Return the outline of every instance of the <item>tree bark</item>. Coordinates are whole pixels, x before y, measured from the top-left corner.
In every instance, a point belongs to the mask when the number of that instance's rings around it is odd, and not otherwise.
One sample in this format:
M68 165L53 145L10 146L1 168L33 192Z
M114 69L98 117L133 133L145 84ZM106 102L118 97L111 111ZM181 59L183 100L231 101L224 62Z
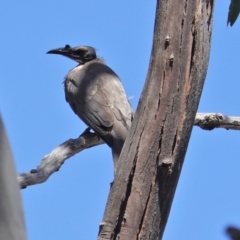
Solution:
M214 0L179 1L173 0L158 0L157 3L153 45L148 75L130 131L118 162L117 171L108 199L103 220L100 226L98 239L118 239L125 240L142 239L161 239L168 217L182 166L187 148L207 70L209 56L212 25L213 4Z
M5 240L27 240L26 236L24 216L22 206L22 202L21 198L18 184L16 178L16 173L12 154L11 150L2 120L1 115L0 116L0 239Z

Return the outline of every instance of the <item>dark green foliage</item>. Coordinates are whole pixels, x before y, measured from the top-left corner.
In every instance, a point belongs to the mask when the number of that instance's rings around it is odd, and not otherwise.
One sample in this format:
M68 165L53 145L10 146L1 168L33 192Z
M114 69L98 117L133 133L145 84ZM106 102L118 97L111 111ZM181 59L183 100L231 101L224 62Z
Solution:
M240 0L231 0L231 2L229 8L228 18L227 21L227 26L230 22L230 26L234 26L233 25L237 19L240 11Z

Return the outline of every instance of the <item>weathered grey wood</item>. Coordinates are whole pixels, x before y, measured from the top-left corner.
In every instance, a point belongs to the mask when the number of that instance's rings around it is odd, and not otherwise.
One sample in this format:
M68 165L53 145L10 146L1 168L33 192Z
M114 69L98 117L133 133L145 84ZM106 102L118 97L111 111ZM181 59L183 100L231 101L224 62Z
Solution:
M216 128L224 128L228 130L240 130L240 117L231 116L227 116L220 113L197 113L196 116L194 124L194 126L198 126L203 129L206 130L212 130Z
M10 147L0 114L0 240L26 240L25 224L23 214L22 203L19 189L18 184L16 180L16 175L12 153Z
M207 70L209 55L212 24L213 1L196 0L192 1L158 0L157 5L152 53L147 78L139 103L138 108L119 160L115 179L110 193L102 222L100 226L98 240L110 239L122 239L126 240L141 239L161 239L167 221L191 132Z
M61 144L57 147L49 154L44 157L38 167L34 169L29 172L22 173L17 176L18 181L21 188L25 188L28 186L42 183L46 181L52 174L60 169L62 165L67 159L84 150L104 143L102 140L97 137L95 133L88 132L84 132L79 138L75 139L71 139ZM240 130L240 117L227 116L219 113L197 113L194 123L194 126L198 126L205 130L212 130L216 128L224 128L228 130Z
M74 139L70 139L57 147L49 154L43 157L42 161L36 169L32 169L30 172L22 173L17 176L18 181L21 188L25 188L28 186L45 182L53 173L59 170L62 165L67 159L85 149L99 145L104 143L96 134L91 132L88 129L82 133L78 138Z

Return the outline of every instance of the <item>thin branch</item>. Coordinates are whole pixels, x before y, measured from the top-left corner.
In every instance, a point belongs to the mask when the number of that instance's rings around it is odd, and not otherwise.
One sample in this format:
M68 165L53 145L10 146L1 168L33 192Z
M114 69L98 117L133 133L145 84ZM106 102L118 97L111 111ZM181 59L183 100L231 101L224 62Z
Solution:
M198 126L203 129L206 130L212 130L215 128L224 128L228 130L230 129L233 130L240 130L240 117L236 117L232 116L231 117L218 113L197 113L196 116L194 124L194 126Z
M44 156L40 164L37 168L30 171L26 173L22 173L17 176L17 179L21 188L25 188L28 186L45 182L54 172L58 171L63 163L69 158L73 156L83 150L89 148L105 143L94 133L90 132L90 129L86 129L78 138L74 139L70 139L66 141L57 147L48 155Z
M35 169L33 169L29 172L19 174L17 178L21 188L25 188L28 186L42 183L46 181L53 173L59 170L61 166L67 159L84 150L104 143L95 133L91 133L87 128L78 138L74 139L70 139L66 141L57 147L48 155L44 156L39 166ZM215 128L222 128L236 130L240 130L240 117L229 117L222 114L212 113L197 113L194 124L194 126L198 126L205 130L211 130Z

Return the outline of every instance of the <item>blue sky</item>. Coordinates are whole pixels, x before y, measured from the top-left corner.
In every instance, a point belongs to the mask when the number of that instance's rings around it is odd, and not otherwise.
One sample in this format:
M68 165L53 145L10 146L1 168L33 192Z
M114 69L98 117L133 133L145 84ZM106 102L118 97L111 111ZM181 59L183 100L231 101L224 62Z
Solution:
M63 57L45 54L48 50L68 44L73 45L87 45L95 47L99 56L105 58L106 62L121 78L128 96L134 96L131 102L135 110L147 73L152 41L156 1L117 1L95 0L83 1L79 0L26 2L9 0L2 2L0 11L1 33L0 107L14 154L17 171L24 172L36 167L43 156L47 154L55 147L69 138L75 138L85 129L85 125L76 117L65 101L62 82L68 71L75 66L75 62ZM240 136L238 131L215 130L208 132L195 127L192 134L180 179L163 239L168 240L183 239L190 240L215 239L222 240L227 239L224 230L229 223L240 227L240 193L239 189L240 175ZM29 240L56 239L80 239L87 240L96 239L99 223L101 222L110 184L113 179L113 169L110 149L106 146L100 146L85 151L66 161L60 171L51 176L47 182L40 185L31 186L22 191L22 195ZM229 1L216 1L211 53L209 68L198 112L217 112L232 116L240 116L240 83L238 73L240 50L240 20L231 28L226 26Z

